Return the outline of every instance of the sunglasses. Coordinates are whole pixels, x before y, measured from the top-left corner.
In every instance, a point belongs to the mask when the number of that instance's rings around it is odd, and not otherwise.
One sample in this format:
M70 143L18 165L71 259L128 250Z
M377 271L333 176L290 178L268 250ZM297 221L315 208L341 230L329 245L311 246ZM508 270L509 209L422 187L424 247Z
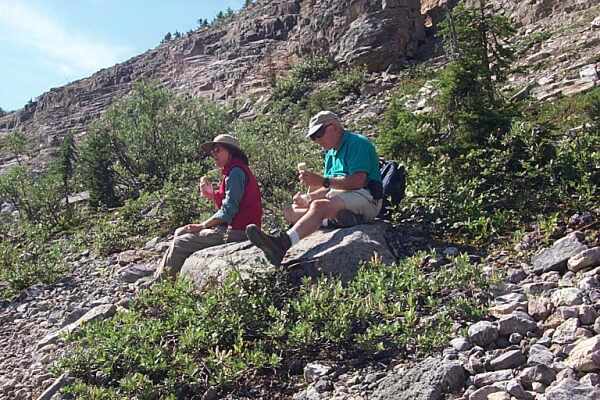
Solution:
M327 128L330 125L324 125L316 132L312 135L310 137L311 140L314 141L323 137L325 133Z

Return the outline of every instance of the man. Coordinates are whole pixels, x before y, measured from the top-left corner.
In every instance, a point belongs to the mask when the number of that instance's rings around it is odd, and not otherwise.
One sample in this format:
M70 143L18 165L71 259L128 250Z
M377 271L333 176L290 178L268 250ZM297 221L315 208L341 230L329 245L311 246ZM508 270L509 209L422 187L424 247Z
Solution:
M345 131L337 115L329 111L322 111L311 118L306 136L326 150L323 175L316 174L299 166L299 180L309 187L309 193L305 194L298 193L294 196L292 208L284 211L285 219L294 226L286 232L274 236L263 233L257 225L249 225L246 229L247 238L263 251L270 262L274 265L279 266L288 249L299 241L317 230L324 221L333 220L340 226L349 226L374 219L379 213L382 203L381 175L378 166L378 157L374 147L365 136Z

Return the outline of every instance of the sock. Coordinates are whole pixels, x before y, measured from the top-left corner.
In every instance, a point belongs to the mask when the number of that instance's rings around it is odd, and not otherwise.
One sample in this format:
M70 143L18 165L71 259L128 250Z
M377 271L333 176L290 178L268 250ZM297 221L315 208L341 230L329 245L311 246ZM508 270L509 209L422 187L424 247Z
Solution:
M286 232L290 240L292 246L296 244L300 239L298 233L292 228Z

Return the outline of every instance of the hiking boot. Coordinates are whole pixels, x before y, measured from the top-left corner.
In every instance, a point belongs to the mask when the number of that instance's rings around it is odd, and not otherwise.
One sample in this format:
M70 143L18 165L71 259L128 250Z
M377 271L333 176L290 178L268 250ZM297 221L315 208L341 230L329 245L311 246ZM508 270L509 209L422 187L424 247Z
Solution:
M345 227L349 227L365 223L363 216L352 212L352 211L345 209L341 209L336 215L335 219L330 220L331 225L335 227L339 227L343 228Z
M281 262L287 251L291 246L291 242L287 234L282 232L277 235L269 235L261 231L257 226L252 224L246 227L246 234L248 238L252 243L263 251L269 262L275 266L280 266Z

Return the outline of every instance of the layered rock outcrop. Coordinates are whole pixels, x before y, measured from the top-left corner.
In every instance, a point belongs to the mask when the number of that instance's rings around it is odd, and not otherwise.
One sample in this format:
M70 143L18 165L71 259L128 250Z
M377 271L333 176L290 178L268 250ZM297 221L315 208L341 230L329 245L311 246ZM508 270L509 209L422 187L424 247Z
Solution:
M327 54L343 64L366 64L371 71L384 70L391 65L396 66L415 56L419 44L424 40L423 25L419 0L291 0L269 1L264 0L252 5L230 19L208 28L203 28L163 44L125 62L100 71L89 77L46 92L20 110L0 118L0 136L18 127L43 148L54 147L68 130L84 131L88 123L100 115L111 103L129 92L133 82L139 79L155 80L178 93L207 97L216 100L225 100L243 95L259 95L267 91L272 78L286 70L305 54Z

